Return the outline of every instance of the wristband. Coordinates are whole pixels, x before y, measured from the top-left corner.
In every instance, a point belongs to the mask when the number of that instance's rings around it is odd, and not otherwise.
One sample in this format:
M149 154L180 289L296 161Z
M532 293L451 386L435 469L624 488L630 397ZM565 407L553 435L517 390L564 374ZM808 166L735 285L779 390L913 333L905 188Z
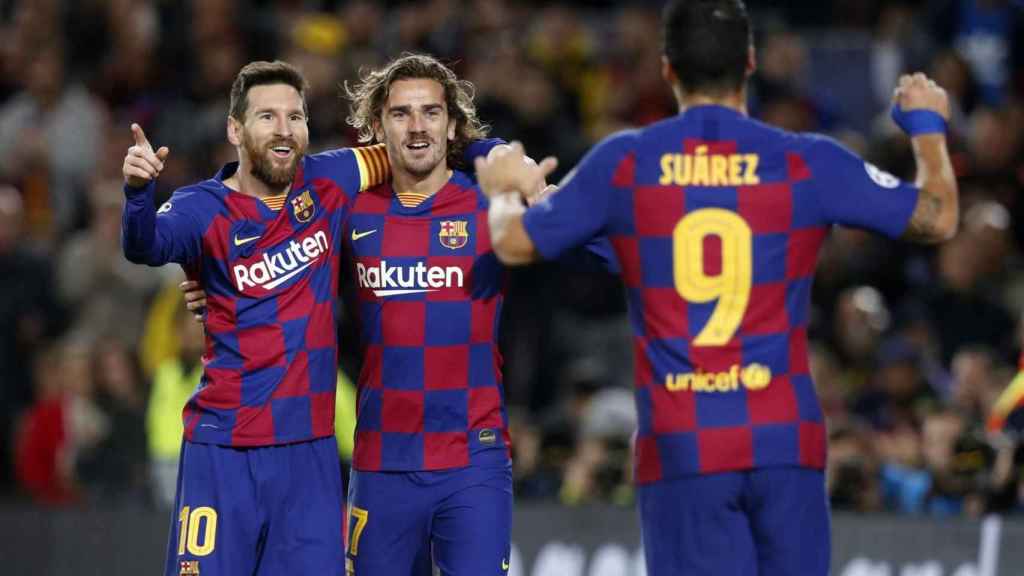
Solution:
M938 113L931 110L917 110L905 111L897 104L892 107L891 114L892 119L903 131L912 137L925 134L938 133L946 133L947 129L947 121Z

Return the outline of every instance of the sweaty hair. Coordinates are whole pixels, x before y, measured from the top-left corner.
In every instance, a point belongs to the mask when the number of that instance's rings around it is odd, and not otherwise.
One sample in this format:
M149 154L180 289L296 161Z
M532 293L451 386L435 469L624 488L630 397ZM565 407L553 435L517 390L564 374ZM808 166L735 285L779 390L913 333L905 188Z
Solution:
M409 79L428 79L438 81L444 90L446 107L450 119L455 120L455 139L447 144L447 163L449 167L463 167L463 151L474 140L484 138L490 128L479 121L473 100L474 88L470 82L459 79L453 71L436 59L427 55L406 53L382 68L364 73L358 83L350 86L347 81L344 86L346 96L351 100L351 110L346 121L357 130L360 142L372 142L375 138L375 128L382 119L383 108L389 96L390 88L395 81Z
M248 93L253 86L280 84L285 84L293 87L298 91L302 99L304 113L308 112L305 97L308 85L300 70L286 62L277 60L272 62L262 61L250 62L241 69L233 82L230 94L229 116L243 123L248 104Z
M695 93L720 94L740 89L745 81L749 49L752 44L751 25L746 8L742 0L672 0L665 8L662 20L663 50L685 93Z

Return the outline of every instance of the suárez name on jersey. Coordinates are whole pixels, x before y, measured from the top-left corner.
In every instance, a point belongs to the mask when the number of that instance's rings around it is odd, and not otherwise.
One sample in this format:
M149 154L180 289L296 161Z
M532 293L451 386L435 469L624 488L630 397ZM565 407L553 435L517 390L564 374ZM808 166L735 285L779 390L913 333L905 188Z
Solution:
M236 286L240 292L248 287L261 287L267 289L275 288L316 262L329 248L328 236L321 229L310 236L291 241L280 250L265 252L260 260L249 265L237 264L233 269Z
M708 154L708 145L696 146L693 154L663 154L660 160L661 174L658 184L665 185L688 186L731 186L754 185L761 183L756 171L760 160L758 154Z
M384 259L376 266L367 266L359 262L356 267L358 285L362 288L372 289L377 296L386 296L435 291L442 288L463 287L464 281L463 270L457 266L442 267L438 266L428 267L421 261L412 266L392 266Z

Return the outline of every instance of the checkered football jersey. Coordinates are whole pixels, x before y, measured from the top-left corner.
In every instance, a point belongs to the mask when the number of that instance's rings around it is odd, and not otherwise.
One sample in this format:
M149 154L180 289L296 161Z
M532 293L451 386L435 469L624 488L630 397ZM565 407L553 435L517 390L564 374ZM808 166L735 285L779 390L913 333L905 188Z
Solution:
M123 217L123 241L126 254L131 261L157 266L171 262L182 264L190 278L198 280L207 292L206 343L203 378L183 410L184 436L192 442L239 446L262 446L301 441L333 435L337 358L334 303L337 299L341 224L356 192L383 181L388 173L384 146L335 150L303 157L294 185L280 210L274 210L261 200L227 188L222 181L237 171L237 163L230 163L211 179L177 190L165 205L153 212L153 184L140 191L126 188L127 201Z
M550 201L531 208L523 218L526 229L540 254L549 259L595 235L607 235L617 253L627 291L634 341L636 401L639 419L635 444L636 480L641 483L694 474L779 466L825 467L826 429L808 368L807 333L811 285L818 252L830 225L838 223L897 236L904 230L917 200L917 189L864 162L837 143L822 136L792 134L764 125L728 108L701 105L642 130L615 134L593 148Z
M356 469L370 471L419 471L445 469L485 463L507 463L509 443L501 382L501 357L496 341L506 273L490 248L486 200L465 174L456 171L438 192L415 207L404 207L388 183L358 194L343 231L346 251L347 276L356 282L356 309L365 356L358 381L357 427L353 464Z

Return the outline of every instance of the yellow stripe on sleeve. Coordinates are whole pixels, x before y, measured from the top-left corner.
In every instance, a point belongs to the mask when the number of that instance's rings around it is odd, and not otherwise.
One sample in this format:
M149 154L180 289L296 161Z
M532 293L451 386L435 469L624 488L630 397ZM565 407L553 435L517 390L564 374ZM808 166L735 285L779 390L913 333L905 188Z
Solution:
M385 145L381 144L372 148L370 151L376 158L379 169L379 180L376 184L381 184L387 181L390 176L390 165L388 159Z
M386 149L384 143L371 146L361 147L353 149L356 157L360 173L360 191L376 186L385 182L389 173L386 155Z
M363 152L364 148L354 148L353 150L355 159L356 159L360 178L359 191L367 190L370 179L368 175L369 167Z

